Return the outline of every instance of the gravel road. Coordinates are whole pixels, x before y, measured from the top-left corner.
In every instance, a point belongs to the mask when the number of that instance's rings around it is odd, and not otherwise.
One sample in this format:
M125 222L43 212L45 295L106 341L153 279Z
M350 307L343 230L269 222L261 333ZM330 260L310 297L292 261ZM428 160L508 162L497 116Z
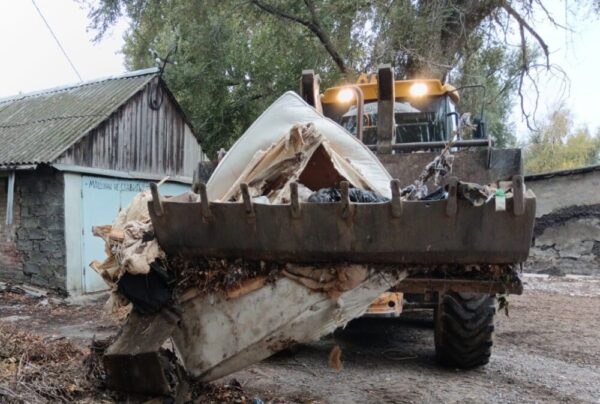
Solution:
M491 362L484 368L468 371L442 368L435 363L432 318L422 314L410 319L375 321L362 320L331 337L316 343L301 346L297 352L279 355L233 375L242 384L254 390L278 391L284 396L313 398L328 403L411 403L548 402L587 402L600 403L600 278L578 277L549 278L542 276L525 276L525 293L521 296L510 296L509 301L509 318L503 313L497 314L494 351ZM337 372L328 367L328 353L336 343L342 348L343 371Z
M431 314L421 313L399 320L358 321L336 334L318 342L301 346L294 352L283 353L227 377L222 382L235 378L252 397L261 397L271 402L380 403L466 403L499 402L508 403L537 402L600 403L600 278L576 276L554 277L526 275L524 295L509 297L509 318L503 313L497 314L494 351L491 361L486 367L470 371L442 368L435 363ZM115 333L119 329L113 321L102 316L102 307L106 297L100 296L83 305L68 305L48 299L32 301L24 296L0 301L0 322L13 324L30 332L47 336L50 340L66 338L85 347L93 336L102 337ZM334 345L339 345L342 350L343 368L339 373L328 367L328 355Z

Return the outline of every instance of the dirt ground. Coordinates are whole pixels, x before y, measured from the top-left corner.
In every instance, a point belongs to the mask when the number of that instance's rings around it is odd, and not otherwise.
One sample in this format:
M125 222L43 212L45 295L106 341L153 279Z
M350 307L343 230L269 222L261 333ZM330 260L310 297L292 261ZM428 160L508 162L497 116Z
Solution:
M359 321L321 341L301 346L293 352L283 353L225 378L223 384L237 379L249 402L258 397L267 402L383 403L434 402L520 402L600 402L600 278L566 276L561 278L529 275L525 277L525 294L509 297L509 318L503 312L497 315L494 351L490 365L477 370L463 371L439 367L435 362L433 344L433 328L430 314L422 313L401 320ZM0 294L0 325L15 327L43 337L45 341L71 341L78 346L85 347L93 336L104 337L118 329L113 321L101 314L104 296L83 305L69 305L53 299L18 297ZM338 373L328 366L328 354L336 343L342 350L343 369Z

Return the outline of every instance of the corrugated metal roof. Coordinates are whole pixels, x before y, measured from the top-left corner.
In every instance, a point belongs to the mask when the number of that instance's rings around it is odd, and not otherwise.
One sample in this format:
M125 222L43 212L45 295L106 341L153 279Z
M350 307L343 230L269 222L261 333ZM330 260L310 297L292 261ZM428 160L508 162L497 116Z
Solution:
M89 131L98 125L155 77L158 69L146 69L115 77L111 77L83 83L74 86L58 88L0 99L0 166L45 163L50 163Z

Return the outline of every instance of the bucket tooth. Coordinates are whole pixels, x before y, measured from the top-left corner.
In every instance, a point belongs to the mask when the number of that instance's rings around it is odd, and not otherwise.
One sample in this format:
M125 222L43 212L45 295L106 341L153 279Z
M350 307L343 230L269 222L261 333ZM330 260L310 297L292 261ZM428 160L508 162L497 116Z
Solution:
M298 183L294 182L293 182L291 183L290 184L290 202L291 214L293 218L299 218L301 214L301 210L298 191Z
M197 168L194 170L193 175L192 188L192 192L199 194L199 188L200 182L199 175L201 167L202 162L199 162Z
M163 216L164 214L164 207L163 202L164 198L162 196L159 191L158 186L156 183L150 183L150 187L152 195L152 203L153 209L157 217L158 216Z
M208 220L212 215L210 207L210 203L208 199L207 192L206 184L201 182L197 183L197 189L200 196L201 208L201 214L204 219Z
M525 195L524 184L522 175L516 175L512 177L513 199L513 212L515 216L522 216L525 212Z
M448 197L446 203L446 215L450 217L454 217L457 212L457 197L458 179L455 177L450 177L448 183Z
M352 216L352 205L350 201L349 194L349 181L342 181L340 184L341 201L340 201L342 208L341 210L342 214L342 218L346 219Z
M246 214L250 216L254 216L254 209L252 199L250 195L249 190L248 184L244 183L240 183L240 190L242 195L244 207Z
M402 216L403 206L400 194L400 181L397 179L393 179L390 183L392 197L391 200L391 213L393 217L397 218Z

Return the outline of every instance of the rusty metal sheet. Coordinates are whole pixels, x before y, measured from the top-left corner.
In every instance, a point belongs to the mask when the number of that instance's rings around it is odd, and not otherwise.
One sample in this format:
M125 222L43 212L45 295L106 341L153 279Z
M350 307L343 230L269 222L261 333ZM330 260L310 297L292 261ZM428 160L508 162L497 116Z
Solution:
M316 204L295 202L289 205L268 205L254 204L247 200L242 203L229 203L173 202L161 197L156 205L150 204L150 214L159 243L166 253L190 258L211 256L224 258L241 257L246 259L291 262L326 262L430 264L452 263L459 264L502 264L523 262L527 259L532 236L535 214L535 197L531 191L526 191L523 202L524 212L513 212L513 198L506 198L507 211L496 211L493 202L476 208L455 196L443 201L421 201L401 202L397 193L391 202L372 204L351 203L343 200L337 203Z
M504 282L499 280L471 280L459 279L409 278L402 281L394 287L394 290L400 291L404 293L415 293L422 294L428 292L446 292L450 290L457 292L495 294L499 293L504 294L514 294L521 295L523 292L523 286L520 278L516 277L508 282Z

